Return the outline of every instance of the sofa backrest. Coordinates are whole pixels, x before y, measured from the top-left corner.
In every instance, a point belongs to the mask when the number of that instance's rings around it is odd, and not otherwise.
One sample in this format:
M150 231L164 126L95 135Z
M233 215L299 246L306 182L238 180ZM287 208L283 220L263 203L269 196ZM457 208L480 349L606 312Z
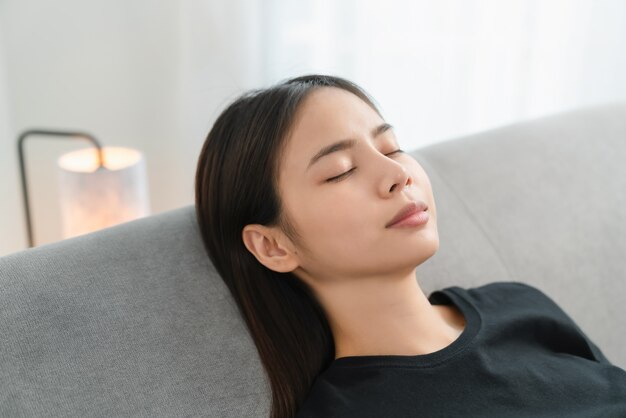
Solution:
M176 416L253 417L269 416L269 388L258 354L228 290L213 268L201 242L193 204L81 236L10 254L0 260L0 416ZM429 174L436 204L440 246L438 252L417 269L417 278L426 295L437 289L453 285L472 287L495 281L520 281L536 286L558 303L616 366L626 367L626 202L626 103L591 107L525 121L418 149L411 153Z

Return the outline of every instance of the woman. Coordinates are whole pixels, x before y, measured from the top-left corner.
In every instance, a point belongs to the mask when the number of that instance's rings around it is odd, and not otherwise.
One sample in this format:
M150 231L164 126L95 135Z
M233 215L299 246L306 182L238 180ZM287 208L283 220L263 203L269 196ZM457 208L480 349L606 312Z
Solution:
M353 83L337 77L312 75L293 78L270 88L245 93L222 112L209 133L199 158L195 183L197 218L207 253L232 294L254 340L272 389L271 417L558 416L626 416L626 371L610 364L600 350L553 301L536 288L517 282L498 282L471 289L449 287L425 296L416 279L416 268L438 250L437 211L428 176L415 159L401 150L392 126L387 124L368 95Z

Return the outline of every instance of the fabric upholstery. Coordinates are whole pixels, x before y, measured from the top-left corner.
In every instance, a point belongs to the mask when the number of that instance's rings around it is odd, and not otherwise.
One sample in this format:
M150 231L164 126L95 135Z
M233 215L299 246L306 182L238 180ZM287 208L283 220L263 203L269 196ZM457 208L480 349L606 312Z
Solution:
M0 257L0 417L64 417L159 416L256 417L269 416L269 387L255 348L232 299L204 251L197 226L193 204L91 233ZM414 150L411 154L422 164L432 182L441 247L435 255L417 268L417 278L425 293L451 285L471 287L495 281L513 280L528 283L542 290L565 310L616 365L626 369L626 199L626 103L618 103L573 110L524 121Z

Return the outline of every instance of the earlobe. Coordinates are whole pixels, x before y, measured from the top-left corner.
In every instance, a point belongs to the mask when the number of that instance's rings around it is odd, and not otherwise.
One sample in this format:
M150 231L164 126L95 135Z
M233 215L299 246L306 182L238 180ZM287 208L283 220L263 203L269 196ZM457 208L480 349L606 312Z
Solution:
M263 265L272 270L279 272L288 272L293 270L298 266L292 254L279 243L268 229L262 225L246 225L242 231L242 238L246 247L257 259Z

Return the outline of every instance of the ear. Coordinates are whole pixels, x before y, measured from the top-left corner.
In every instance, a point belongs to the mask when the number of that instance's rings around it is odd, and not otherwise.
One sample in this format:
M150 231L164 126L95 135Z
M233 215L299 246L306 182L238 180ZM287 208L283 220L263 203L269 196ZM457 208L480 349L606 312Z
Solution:
M259 224L249 224L244 227L242 231L242 239L246 247L257 259L262 264L273 271L282 272L289 272L298 267L298 261L297 257L290 247L285 246L281 241L288 240L284 235L274 230ZM276 235L280 236L280 240L276 240Z

